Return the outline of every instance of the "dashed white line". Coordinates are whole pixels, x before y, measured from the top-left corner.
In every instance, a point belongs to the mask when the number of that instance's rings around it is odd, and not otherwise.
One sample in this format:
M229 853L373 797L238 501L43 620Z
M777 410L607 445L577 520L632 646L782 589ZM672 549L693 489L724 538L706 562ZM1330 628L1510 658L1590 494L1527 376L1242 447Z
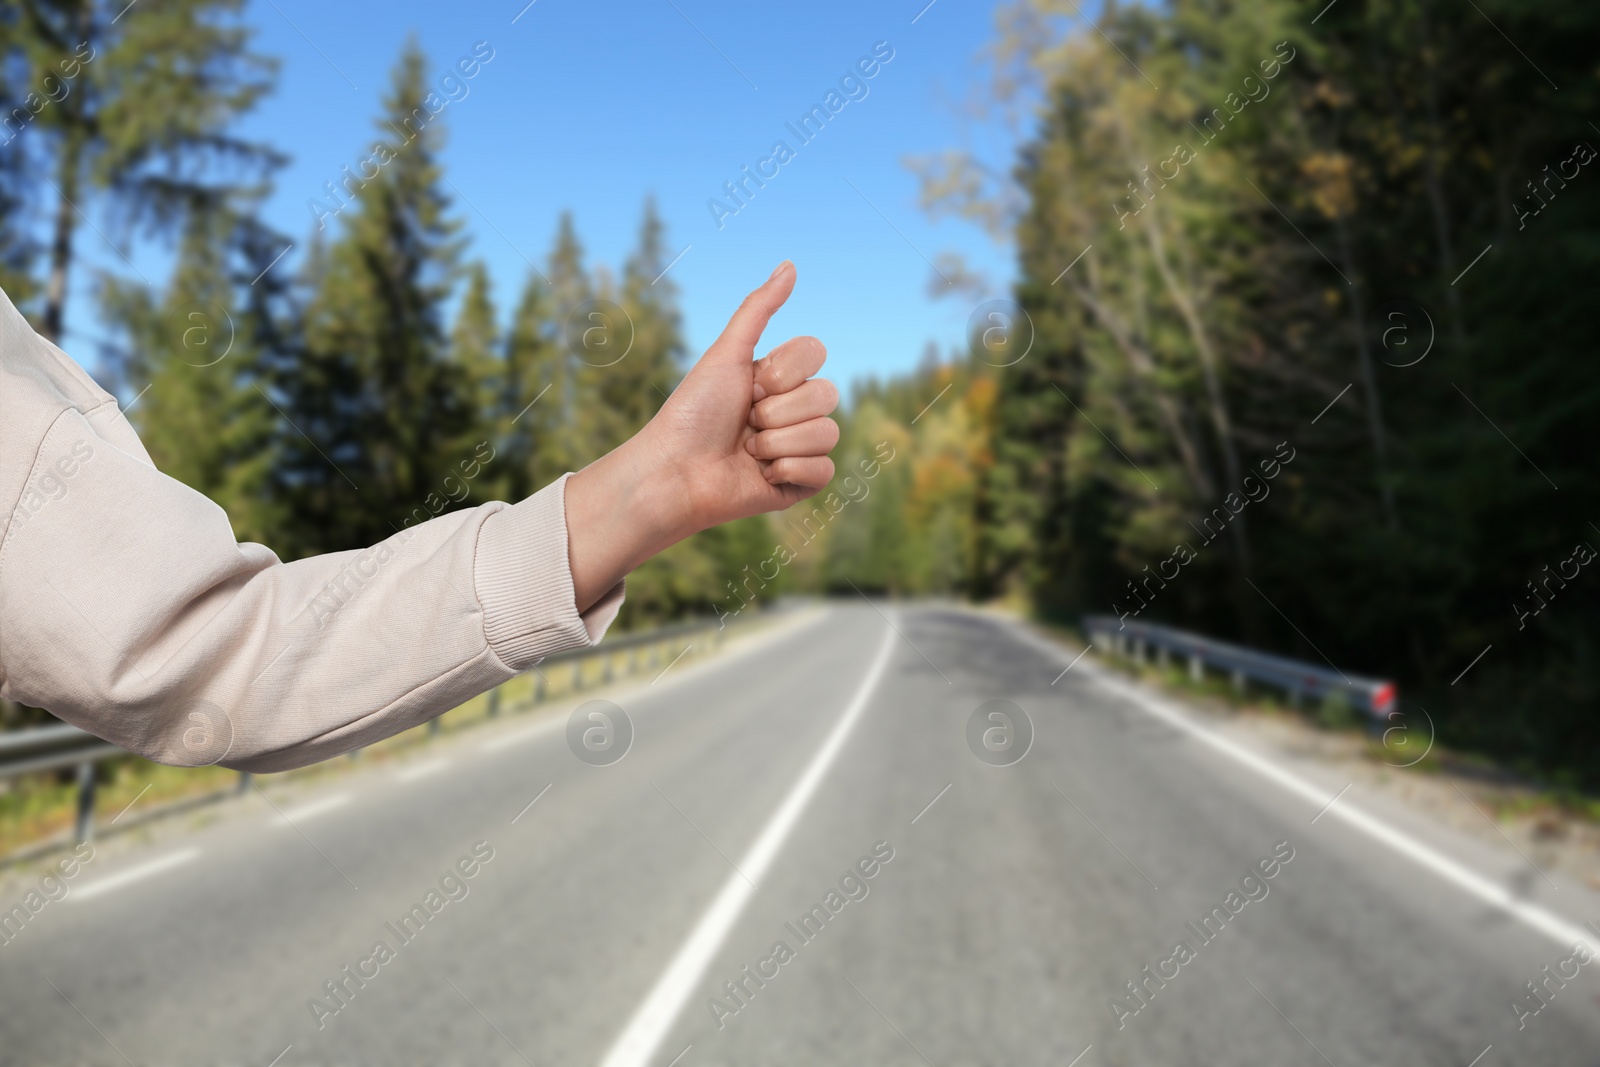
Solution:
M442 757L409 765L396 772L395 777L398 781L409 782L417 780L439 772L447 768L450 764L450 760Z
M602 1067L647 1067L753 893L752 883L763 877L825 775L874 692L891 659L897 632L891 622L881 641L876 656L847 708L745 855L603 1060Z
M506 733L483 742L479 747L480 752L493 752L505 747L535 739L564 726L564 720L549 717L531 726Z
M201 854L199 848L187 848L170 853L78 887L67 899L86 900L140 881L195 860Z
M285 810L281 812L281 819L275 821L274 825L298 824L347 805L352 799L352 795L348 792L332 794L306 803L295 808Z

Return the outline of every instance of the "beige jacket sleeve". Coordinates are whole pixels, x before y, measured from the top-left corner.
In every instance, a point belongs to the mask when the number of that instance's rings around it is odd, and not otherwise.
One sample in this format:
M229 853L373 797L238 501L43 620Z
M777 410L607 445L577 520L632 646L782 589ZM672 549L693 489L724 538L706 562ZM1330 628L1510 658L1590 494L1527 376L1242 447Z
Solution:
M555 651L596 643L614 618L624 594L621 583L585 613L577 612L568 556L563 479L512 507L498 502L433 518L370 548L283 563L264 545L237 543L221 507L156 469L115 400L58 348L41 338L0 292L0 695L37 707L157 762L271 772L322 760L415 726L505 681Z

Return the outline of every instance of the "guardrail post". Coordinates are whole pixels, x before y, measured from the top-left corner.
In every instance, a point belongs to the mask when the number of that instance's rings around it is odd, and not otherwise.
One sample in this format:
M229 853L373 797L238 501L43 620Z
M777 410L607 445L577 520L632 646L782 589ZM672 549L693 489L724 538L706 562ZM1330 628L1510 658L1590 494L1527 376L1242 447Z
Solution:
M487 715L492 718L498 716L500 709L500 700L501 698L500 689L497 687L489 692Z
M78 792L75 831L76 843L82 843L89 840L92 832L92 821L94 808L96 784L95 765L92 761L85 761L77 764L77 780Z
M1145 641L1141 638L1135 640L1134 647L1134 659L1140 666L1144 666L1146 655Z
M1189 675L1191 680L1198 683L1203 680L1203 665L1200 655L1192 653L1189 657Z
M575 659L573 664L572 679L572 690L577 691L581 689L582 685L581 660Z
M542 673L536 671L536 677L534 682L533 703L536 704L540 703L546 698L546 678Z
M1157 665L1161 670L1165 671L1169 664L1168 649L1164 646L1158 646L1156 652Z
M1245 678L1242 670L1236 669L1232 673L1232 682L1235 692L1242 697L1245 693Z
M249 772L240 771L236 792L240 794L248 792L252 782L252 774Z
M603 669L603 674L602 679L604 683L610 683L614 677L614 655L602 655Z

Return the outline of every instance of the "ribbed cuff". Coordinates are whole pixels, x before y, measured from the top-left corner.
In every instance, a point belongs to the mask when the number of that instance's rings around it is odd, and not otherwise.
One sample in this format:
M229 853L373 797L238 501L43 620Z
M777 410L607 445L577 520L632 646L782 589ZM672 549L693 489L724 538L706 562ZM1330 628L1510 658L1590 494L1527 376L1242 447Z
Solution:
M484 521L478 537L474 577L475 588L483 613L485 634L490 648L512 671L525 671L542 658L568 648L587 647L598 642L616 616L625 595L625 582L619 582L584 613L577 612L569 559L564 497L567 474L522 502L494 513Z

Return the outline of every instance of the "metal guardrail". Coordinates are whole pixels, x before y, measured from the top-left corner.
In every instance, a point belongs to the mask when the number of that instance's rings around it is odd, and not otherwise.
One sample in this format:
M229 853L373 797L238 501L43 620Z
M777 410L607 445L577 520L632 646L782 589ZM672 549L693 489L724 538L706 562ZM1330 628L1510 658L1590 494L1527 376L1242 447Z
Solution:
M68 723L0 733L0 781L24 775L76 767L77 796L74 835L77 842L88 840L92 833L97 764L105 760L136 755ZM727 629L714 617L609 638L596 646L563 651L542 659L525 673L535 675L530 708L546 700L552 686L547 671L570 665L571 673L565 692L577 692L586 687L585 664L595 660L602 662L599 684L608 684L619 675L618 659L624 659L619 671L623 676L669 664L666 650L695 635L710 634L719 648ZM488 717L496 717L502 708L501 686L488 692ZM771 615L770 609L737 618L735 625ZM240 771L239 792L248 788L250 773ZM429 722L429 733L438 733L441 714Z
M1190 677L1199 682L1207 667L1230 674L1235 688L1243 693L1247 680L1282 690L1296 703L1342 694L1353 708L1381 721L1397 706L1397 690L1394 682L1351 675L1156 624L1124 621L1115 616L1097 615L1085 617L1084 624L1091 643L1100 643L1143 664L1153 652L1156 663L1164 667L1172 656L1187 658Z

